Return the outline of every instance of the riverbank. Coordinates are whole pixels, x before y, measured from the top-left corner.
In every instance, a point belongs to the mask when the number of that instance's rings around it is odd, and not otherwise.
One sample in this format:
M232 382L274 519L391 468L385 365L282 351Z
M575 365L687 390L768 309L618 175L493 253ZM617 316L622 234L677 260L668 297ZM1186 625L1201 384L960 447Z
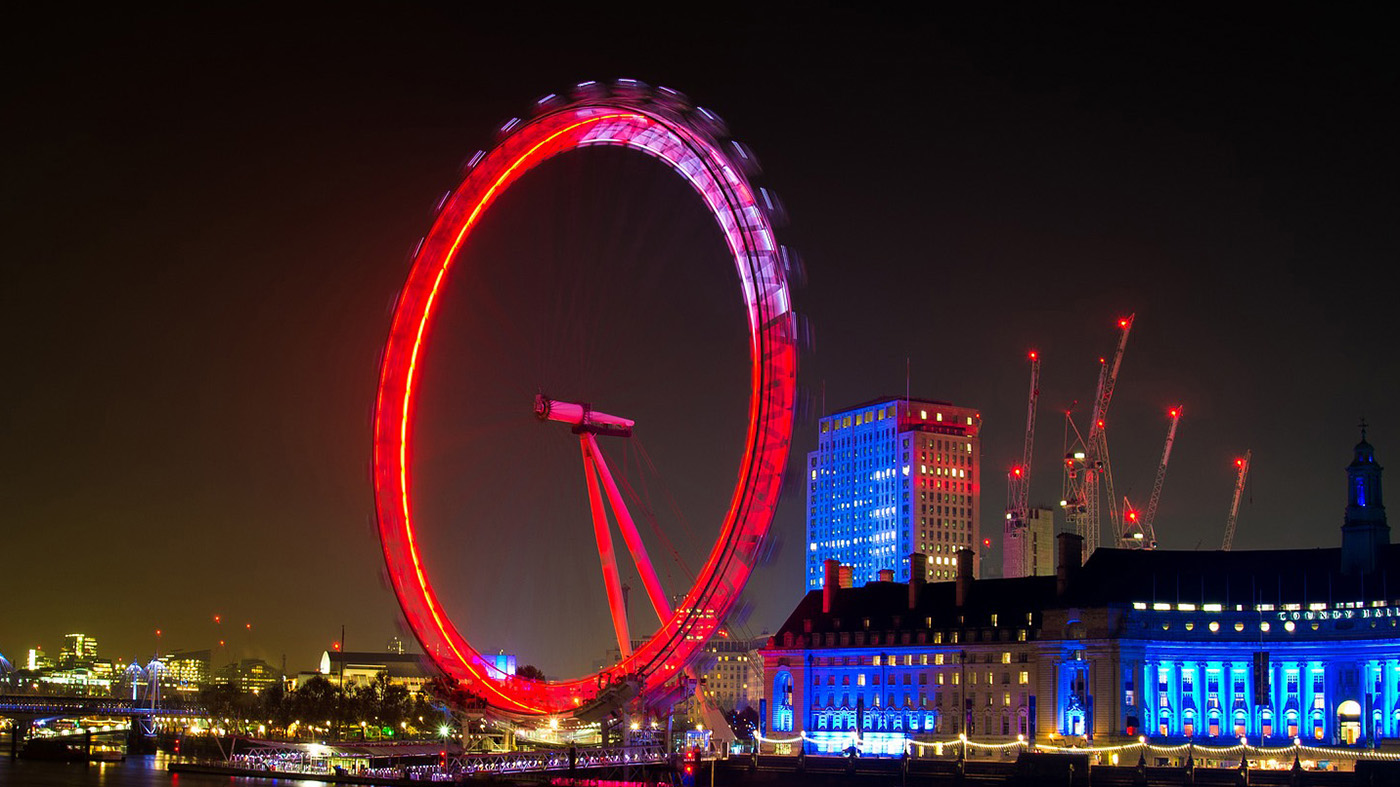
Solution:
M182 763L171 763L168 770L173 774L189 774L310 781L336 784L404 786L419 787L428 782L403 778L382 777L369 775L282 771L267 769L253 769L224 764L204 763Z

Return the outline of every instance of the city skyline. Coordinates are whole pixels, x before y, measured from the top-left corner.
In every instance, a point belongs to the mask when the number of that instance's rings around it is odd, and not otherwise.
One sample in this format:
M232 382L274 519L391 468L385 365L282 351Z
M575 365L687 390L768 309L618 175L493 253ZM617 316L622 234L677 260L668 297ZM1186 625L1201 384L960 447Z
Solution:
M1400 375L1379 293L1398 252L1395 78L1380 31L1366 15L1173 11L957 13L910 19L824 9L763 10L730 22L721 38L640 18L560 17L532 22L432 6L329 17L103 10L76 22L39 19L6 33L16 127L5 193L11 383L0 397L5 544L16 594L0 629L5 657L73 631L94 631L109 652L149 658L156 640L203 643L215 612L253 628L249 653L270 662L327 649L345 624L350 648L377 647L396 633L397 604L376 579L382 569L367 469L376 362L409 253L462 161L539 96L588 79L634 78L679 89L720 114L756 154L792 220L781 236L804 256L809 281L796 306L814 324L816 343L800 370L817 415L897 391L976 408L984 417L980 532L998 542L1005 469L1021 454L1028 349L1044 360L1031 505L1058 502L1062 409L1092 397L1098 358L1111 352L1117 318L1137 314L1108 428L1120 490L1137 499L1149 491L1171 405L1185 408L1156 526L1164 549L1218 547L1232 491L1235 456L1253 449L1253 468L1234 548L1331 545L1344 514L1336 502L1360 416L1383 463L1399 446L1394 388ZM752 628L775 627L797 600L803 541L801 461L816 445L815 420L799 425L773 537L782 547L749 585ZM532 660L553 638L505 631L472 637ZM700 447L696 498L721 490L731 471ZM580 207L541 212L567 226L599 216ZM722 313L722 283L685 306ZM543 607L551 595L515 586L519 610ZM606 630L577 647L592 659L612 637ZM683 456L692 436L647 445ZM444 427L444 452L473 433ZM665 236L680 220L641 214ZM441 465L428 480L448 486L453 467ZM600 595L596 564L578 574ZM667 346L643 335L638 352ZM704 359L705 341L683 352Z

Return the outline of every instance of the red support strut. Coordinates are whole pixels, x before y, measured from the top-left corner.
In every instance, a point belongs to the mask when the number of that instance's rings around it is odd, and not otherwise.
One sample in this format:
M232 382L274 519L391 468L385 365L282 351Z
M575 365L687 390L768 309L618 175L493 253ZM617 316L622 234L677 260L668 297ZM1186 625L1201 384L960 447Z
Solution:
M621 656L625 659L631 656L631 642L620 578L610 532L596 478L594 457L589 444L590 435L584 434L581 443L589 501L609 605Z

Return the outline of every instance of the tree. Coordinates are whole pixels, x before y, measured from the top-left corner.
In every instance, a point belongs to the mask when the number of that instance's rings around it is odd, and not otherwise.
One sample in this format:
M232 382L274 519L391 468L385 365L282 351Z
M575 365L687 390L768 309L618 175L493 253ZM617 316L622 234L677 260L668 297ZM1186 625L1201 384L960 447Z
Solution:
M316 675L297 688L292 702L294 718L313 725L319 725L330 720L335 716L340 697L338 688L324 676Z
M516 677L542 681L548 680L542 670L533 665L526 664L517 668L516 673Z
M233 720L239 717L239 696L240 692L237 686L230 682L205 685L199 692L199 701L205 710L211 727L225 727L225 720Z

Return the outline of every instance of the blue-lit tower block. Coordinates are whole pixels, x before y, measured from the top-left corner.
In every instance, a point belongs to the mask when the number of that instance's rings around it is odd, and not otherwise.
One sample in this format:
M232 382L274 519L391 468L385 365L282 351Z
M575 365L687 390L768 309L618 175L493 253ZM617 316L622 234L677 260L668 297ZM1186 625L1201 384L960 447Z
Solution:
M823 587L823 562L834 559L850 570L850 585L879 580L882 569L892 571L894 581L908 582L910 553L928 555L927 581L953 580L957 573L956 552L961 549L982 550L979 526L980 502L980 412L934 400L886 398L836 412L820 419L818 448L807 456L807 555L804 588L811 591Z

